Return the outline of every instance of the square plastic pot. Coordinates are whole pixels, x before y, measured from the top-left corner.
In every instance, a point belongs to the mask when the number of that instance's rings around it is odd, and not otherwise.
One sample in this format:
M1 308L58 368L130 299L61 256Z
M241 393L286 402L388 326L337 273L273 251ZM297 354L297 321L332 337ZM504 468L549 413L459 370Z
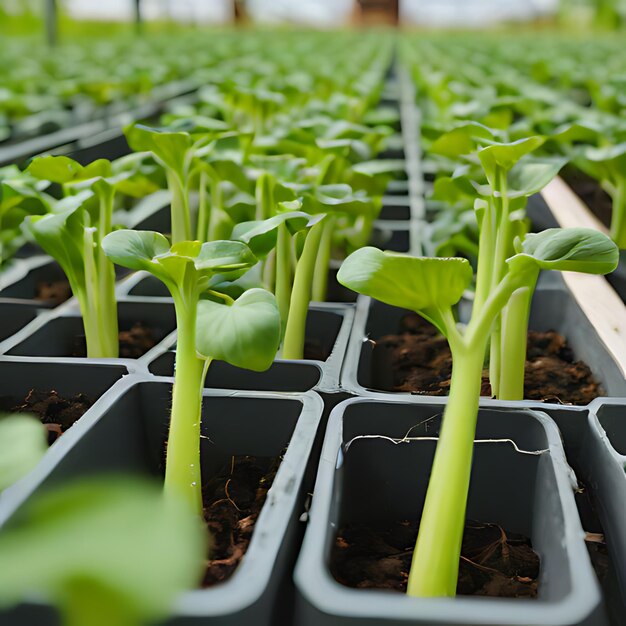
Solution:
M467 515L469 519L496 523L508 530L528 535L541 560L538 597L534 600L467 597L415 599L399 593L348 588L335 581L328 567L337 529L347 522L417 520L421 514L443 405L379 399L355 398L338 405L331 415L326 434L306 534L294 574L298 593L296 612L299 626L532 626L603 626L606 622L599 588L587 553L573 493L575 482L566 463L557 427L546 414L528 409L503 411L482 409L479 415Z
M271 367L265 372L255 372L235 367L223 362L213 363L209 369L205 386L217 388L296 392L314 389L328 393L336 393L341 391L339 380L354 316L354 306L326 303L314 303L310 305L306 326L306 341L316 346L322 354L327 355L325 359L312 359L292 360L276 359ZM149 353L143 360L149 363L149 371L157 375L173 376L175 342L176 338L174 333L159 346ZM172 299L163 298L162 302L170 302ZM133 300L131 295L126 301Z
M593 486L595 505L606 536L606 543L616 567L622 602L626 607L626 399L599 399L590 404L588 418L589 432L580 451L580 464L584 469L585 481Z
M75 303L70 303L59 310L40 315L27 326L0 344L0 354L23 357L54 357L66 360L85 359L73 355L78 346L77 342L84 333L82 318ZM169 302L154 302L138 300L128 301L119 300L118 305L119 330L128 330L137 322L142 322L151 329L157 345L175 329L175 316L173 304ZM132 370L136 369L131 359L119 359L120 362L125 362ZM101 360L88 359L92 362Z
M626 396L626 381L619 365L598 336L593 326L558 275L550 274L545 277L534 295L529 328L540 331L554 330L564 335L577 358L587 363L608 396ZM375 342L380 337L397 332L399 320L407 311L364 297L358 297L355 319L346 357L346 362L342 377L342 385L347 391L360 396L370 390L375 390L376 380L388 387L390 371L386 355L376 352ZM529 400L516 402L515 406L559 406L551 403L542 403ZM401 392L390 392L400 396ZM427 397L423 396L425 402L429 401Z
M51 307L55 304L44 300L36 300L38 284L66 280L64 272L57 263L48 256L40 255L29 259L17 260L0 275L0 299L6 298L24 300L31 303L36 302L39 307Z
M383 205L378 218L379 220L404 221L410 220L411 216L410 200L407 196L397 195L389 195L383 197Z
M43 283L67 281L65 274L57 262L47 255L39 255L31 258L17 261L5 272L0 275L1 280L0 303L5 299L19 300L44 308L53 308L62 303L37 298L39 284ZM116 280L119 280L130 273L129 269L115 266Z
M25 304L20 301L0 300L0 343L10 337L24 327L36 317L38 313L38 309L28 304Z
M271 626L290 624L293 596L290 570L296 554L301 526L299 519L308 487L306 476L312 447L322 411L322 402L317 394L271 394L204 390L201 451L203 475L206 479L219 470L233 455L284 456L255 527L252 539L242 563L229 580L211 588L186 592L176 604L173 618L167 622L167 626ZM106 473L118 473L161 476L163 472L163 453L168 425L168 408L171 395L171 379L152 379L130 376L115 388L118 392L79 440L53 463L48 457L10 493L5 493L0 510L0 523L9 523L24 502L41 491L65 483L74 478ZM33 600L0 615L0 624L15 626L52 626L58 623L54 608Z

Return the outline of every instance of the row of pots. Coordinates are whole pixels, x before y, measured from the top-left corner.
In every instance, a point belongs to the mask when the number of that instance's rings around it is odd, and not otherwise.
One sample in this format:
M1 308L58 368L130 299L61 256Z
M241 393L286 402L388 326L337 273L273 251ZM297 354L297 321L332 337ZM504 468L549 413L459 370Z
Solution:
M329 571L330 553L339 525L361 519L384 521L419 518L445 399L373 392L371 339L395 330L400 311L360 297L356 303L312 303L306 335L323 346L327 360L277 361L267 373L255 374L218 363L211 369L204 392L202 453L203 471L208 475L232 455L278 456L287 449L243 563L226 583L181 597L170 624L271 625L451 625L520 624L605 626L626 592L626 537L623 520L626 509L626 457L625 386L623 366L586 316L583 306L560 276L546 276L537 290L530 327L554 329L566 335L578 358L585 358L609 395L581 408L547 403L482 401L468 514L528 535L542 559L539 598L535 601L468 598L418 600L380 591L350 589L337 583ZM81 323L74 301L47 311L21 288L33 283L33 274L51 262L40 258L21 261L24 272L0 292L0 316L12 307L33 313L22 330L9 329L0 344L0 396L21 397L34 387L52 388L67 396L82 391L97 401L52 447L34 472L0 495L0 525L11 521L23 503L39 491L76 477L104 472L159 474L167 426L175 336L172 302L146 274L138 273L121 280L118 286L120 325L141 319L155 326L157 345L138 359L94 360L67 356ZM617 571L602 593L584 545L585 531L597 531L582 522L576 503L577 478L584 482L596 508ZM406 148L408 196L396 195L397 205L411 207L410 223L386 222L405 239L405 250L418 250L413 215L419 199L414 148ZM35 600L0 615L0 624L55 624L53 609ZM412 126L410 98L402 94L403 131ZM162 220L168 214L157 208L140 219Z

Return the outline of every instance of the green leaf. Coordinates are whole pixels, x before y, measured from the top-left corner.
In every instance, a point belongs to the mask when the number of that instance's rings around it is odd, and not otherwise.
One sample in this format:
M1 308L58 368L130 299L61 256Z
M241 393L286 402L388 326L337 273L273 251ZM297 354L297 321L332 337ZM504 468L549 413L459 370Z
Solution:
M165 237L159 233L148 231L137 231L124 229L115 231L107 235L102 242L102 247L105 253L114 263L135 270L144 270L153 271L153 261L155 257L169 253L170 247L169 243Z
M271 366L279 346L281 331L280 317L275 297L266 290L256 288L247 291L231 304L218 303L211 300L201 300L198 305L196 346L199 353L206 358L212 358L224 361L236 366L257 371L264 371Z
M524 157L514 165L507 175L507 197L512 199L528 197L542 190L559 172L567 162L567 158L533 157ZM474 188L483 196L493 195L497 197L501 195L500 190L494 193L490 185L480 185L472 181Z
M84 283L83 244L86 212L82 210L80 204L60 213L49 214L42 216L31 216L27 222L30 230L37 242L45 252L51 256L60 264L73 288Z
M150 151L163 166L177 173L180 178L184 180L187 166L187 153L192 147L192 140L189 134L184 132L173 132L161 131L141 125L137 124L125 128L125 134L130 147L136 151Z
M266 220L258 220L241 223L236 225L233 231L232 238L246 243L257 257L261 258L266 256L276 245L278 233L278 228L280 224L284 224L292 235L293 234L310 226L311 216L307 213L296 211L281 213Z
M494 140L494 134L492 130L481 124L474 122L466 122L439 136L431 145L429 149L430 153L437 154L455 159L461 156L473 153L483 140Z
M509 173L508 182L508 193L509 197L527 197L539 192L552 180L557 176L560 170L564 167L567 162L567 158L523 158L513 167Z
M157 621L169 614L177 595L198 583L206 553L206 532L185 503L173 497L163 498L162 487L136 479L109 478L83 480L34 498L22 508L19 521L0 533L0 605L9 606L38 593L57 604L66 620L71 616L76 624L112 624L129 625Z
M554 228L534 234L527 234L522 243L517 242L516 246L518 253L507 261L512 271L522 270L532 264L542 270L572 271L593 274L608 274L616 269L619 259L619 250L613 241L606 235L594 229L578 228L568 228L564 229Z
M64 184L74 180L77 175L84 169L79 163L68 157L64 156L43 156L41 157L36 157L29 165L26 171L33 176L39 179L46 180L60 184Z
M31 471L38 463L48 449L46 430L38 418L25 414L0 416L0 491L8 487Z
M532 136L509 143L494 143L484 148L480 149L477 154L487 177L493 189L497 187L496 174L497 169L502 168L506 173L525 155L535 150L545 142L545 137L539 136Z
M247 245L242 242L221 240L204 243L201 247L195 260L195 268L200 271L221 272L249 268L256 264L258 260Z
M406 308L417 312L427 309L444 309L457 303L472 280L472 267L466 259L456 258L442 258L416 257L389 252L384 252L372 247L365 247L351 254L343 263L336 277L340 283L356 292L369 296L391 305Z

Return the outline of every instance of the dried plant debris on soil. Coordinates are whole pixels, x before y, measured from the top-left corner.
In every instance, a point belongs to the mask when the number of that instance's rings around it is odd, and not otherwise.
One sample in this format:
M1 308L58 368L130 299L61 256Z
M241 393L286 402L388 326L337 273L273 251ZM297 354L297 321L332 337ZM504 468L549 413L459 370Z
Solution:
M540 561L527 537L506 531L496 524L476 522L467 520L464 531L457 588L458 595L469 595L514 598L534 598L537 594ZM337 581L344 585L355 588L382 589L406 592L408 578L418 527L418 522L403 521L376 524L354 523L343 526L337 536L331 558L331 570Z
M92 405L92 400L83 393L78 393L71 396L62 396L56 390L44 391L31 389L23 399L16 403L14 399L8 398L0 398L0 409L15 413L28 413L36 415L46 427L48 431L48 441L50 445L77 421Z
M389 391L403 391L426 395L441 396L449 393L452 364L452 359L446 338L432 325L415 314L407 314L401 320L397 334L383 336L375 343L373 366L373 387ZM586 363L575 360L573 353L563 336L553 331L542 332L529 331L528 337L524 389L524 399L583 405L604 393ZM484 371L481 392L482 396L491 396L487 370Z
M203 486L204 516L210 536L210 548L203 585L207 587L227 580L234 572L243 558L250 543L257 519L260 513L281 461L281 457L234 456L225 468Z
M135 322L129 330L121 330L119 333L119 358L138 359L154 347L158 342L155 337L152 329L148 326L140 322ZM85 335L80 335L75 338L74 346L71 356L78 357L86 357L87 353Z

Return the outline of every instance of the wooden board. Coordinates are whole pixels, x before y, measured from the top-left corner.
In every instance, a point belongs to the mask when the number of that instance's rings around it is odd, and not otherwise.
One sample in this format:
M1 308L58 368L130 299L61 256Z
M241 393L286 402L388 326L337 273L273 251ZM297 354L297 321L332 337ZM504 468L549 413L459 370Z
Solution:
M600 337L626 377L626 306L619 296L603 276L567 272L562 274L568 287L586 315L595 327ZM579 227L592 228L608 233L606 228L561 178L556 178L543 189L542 195L556 220L561 227Z

